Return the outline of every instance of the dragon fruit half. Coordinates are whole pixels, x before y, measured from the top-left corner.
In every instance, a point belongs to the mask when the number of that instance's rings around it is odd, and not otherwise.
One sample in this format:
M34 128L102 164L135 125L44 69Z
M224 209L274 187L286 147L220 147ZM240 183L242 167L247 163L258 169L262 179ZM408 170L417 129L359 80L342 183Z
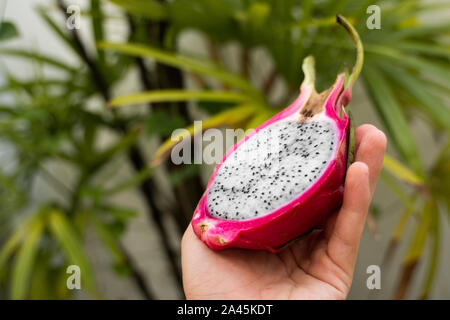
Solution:
M303 61L303 69L305 76L298 98L288 107L261 125L246 136L228 151L211 176L207 188L194 213L192 225L197 236L212 249L238 248L257 249L276 252L311 229L342 204L344 179L348 162L352 156L350 118L343 107L348 104L351 98L351 88L362 68L363 50L359 37L352 25L344 17L337 15L337 22L345 27L351 36L357 48L356 63L350 75L343 73L339 74L333 86L318 94L314 87L315 75L313 57L309 56Z

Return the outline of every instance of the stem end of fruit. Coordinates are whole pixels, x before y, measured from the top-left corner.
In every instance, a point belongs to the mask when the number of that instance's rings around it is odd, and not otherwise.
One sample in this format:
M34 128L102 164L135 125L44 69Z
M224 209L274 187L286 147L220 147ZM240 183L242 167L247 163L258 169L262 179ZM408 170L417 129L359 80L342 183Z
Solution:
M351 37L355 45L356 49L356 61L351 73L348 78L348 80L346 83L345 88L352 87L359 75L362 69L364 58L364 51L362 43L360 38L356 30L350 22L346 18L339 14L336 14L336 21L345 28Z

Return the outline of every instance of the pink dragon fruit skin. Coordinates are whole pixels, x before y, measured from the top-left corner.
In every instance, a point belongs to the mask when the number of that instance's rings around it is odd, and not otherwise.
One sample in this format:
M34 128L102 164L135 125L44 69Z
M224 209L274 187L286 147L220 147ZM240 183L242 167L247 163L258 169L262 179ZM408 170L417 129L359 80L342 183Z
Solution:
M192 219L192 226L195 233L200 239L212 249L216 250L230 248L238 248L264 250L271 252L276 252L292 241L310 230L322 221L329 214L336 210L341 206L343 198L343 186L346 172L349 150L350 119L347 115L343 106L349 103L351 96L351 87L361 68L353 68L353 80L346 83L346 77L344 73L339 74L333 86L319 95L315 90L314 83L313 65L314 61L311 56L304 60L305 79L302 84L299 96L291 105L261 125L240 141L227 152L212 174L204 194L199 202ZM318 179L296 198L265 215L249 219L237 220L219 218L211 214L208 209L208 191L214 182L219 171L224 162L245 143L263 129L277 122L291 120L300 123L317 117L330 119L334 125L336 146L332 156ZM359 49L357 65L362 65L362 53ZM338 17L338 23L348 23L344 18ZM356 34L355 43L360 42ZM354 31L351 26L345 25L346 29L350 28Z

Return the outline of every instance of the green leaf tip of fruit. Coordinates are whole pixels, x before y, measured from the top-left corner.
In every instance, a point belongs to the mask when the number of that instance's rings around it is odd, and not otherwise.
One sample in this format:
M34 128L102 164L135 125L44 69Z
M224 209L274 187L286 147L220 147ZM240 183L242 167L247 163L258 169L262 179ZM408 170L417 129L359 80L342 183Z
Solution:
M304 74L304 79L301 86L303 87L305 85L309 85L313 87L315 86L315 60L313 56L310 55L305 58L304 59L302 65L302 70Z
M360 38L358 33L351 23L347 19L341 15L337 13L336 18L337 23L343 26L347 31L351 37L355 45L356 49L356 61L351 73L346 80L345 88L352 87L359 75L362 69L364 60L364 49Z

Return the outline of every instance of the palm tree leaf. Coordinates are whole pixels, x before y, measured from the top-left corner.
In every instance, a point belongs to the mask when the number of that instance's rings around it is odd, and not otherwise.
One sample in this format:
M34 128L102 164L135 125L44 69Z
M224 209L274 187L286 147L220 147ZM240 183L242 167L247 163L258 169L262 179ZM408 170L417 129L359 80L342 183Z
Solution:
M251 117L258 108L253 105L240 105L231 109L230 109L217 114L203 121L202 122L201 130L226 126L233 126ZM150 166L155 166L161 163L169 154L174 147L185 139L193 137L200 130L194 125L192 125L172 135L172 137L164 142L157 150Z
M52 211L48 215L50 229L52 233L59 242L64 250L66 254L68 261L72 264L79 266L81 271L81 278L87 290L95 293L93 273L87 256L83 248L83 245L77 233L73 228L71 224L66 218L64 213L56 209Z
M11 299L19 300L27 298L27 291L30 281L33 265L44 228L44 224L42 220L37 217L30 225L29 232L24 240L16 258L13 270L11 282Z
M237 88L239 88L260 98L261 98L261 94L244 78L228 71L212 63L163 51L163 50L147 46L136 44L127 44L103 42L97 45L102 48L114 50L121 53L135 56L151 58L161 63L188 71L214 77L231 86Z
M378 112L382 119L391 137L394 144L402 157L420 177L423 173L422 163L419 158L418 151L406 118L390 87L380 71L376 68L370 65L365 67L363 72L363 76L368 92L372 99Z
M412 171L394 158L386 154L384 157L383 167L394 176L400 180L416 186L422 186L424 183L423 179L417 175Z
M423 84L412 75L400 68L390 65L384 64L383 69L389 76L391 78L404 88L406 92L416 98L420 104L417 106L423 110L425 114L441 127L449 131L450 131L450 108L437 96L430 93Z
M392 47L369 44L365 45L365 50L372 53L383 56L387 58L392 59L396 63L412 69L418 71L420 71L428 75L437 77L436 81L442 80L443 81L450 82L450 69L447 65L438 63L433 60L422 58L418 56L411 55L407 55L397 50ZM376 61L380 60L378 58Z
M401 274L400 279L395 290L394 299L404 299L414 274L419 261L424 252L427 237L430 225L430 217L429 213L430 203L426 202L419 218L420 219L417 223L416 228L411 241L409 248L406 253L403 260L403 265Z
M153 90L150 91L117 97L110 101L109 106L114 107L125 105L134 104L146 103L169 102L185 101L189 100L202 101L225 102L244 102L250 98L242 94L223 91L198 91L176 90Z
M29 51L22 49L4 48L0 48L0 54L7 56L17 57L20 58L32 60L50 65L51 66L71 73L75 73L80 71L72 67L65 62L41 53Z

